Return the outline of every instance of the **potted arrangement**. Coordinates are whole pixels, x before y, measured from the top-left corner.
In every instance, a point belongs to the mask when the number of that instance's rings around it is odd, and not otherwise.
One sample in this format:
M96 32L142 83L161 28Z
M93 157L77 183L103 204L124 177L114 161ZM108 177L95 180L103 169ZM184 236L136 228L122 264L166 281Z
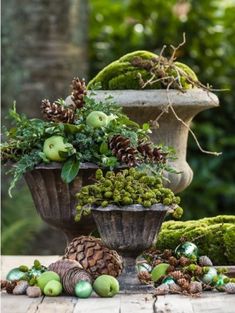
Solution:
M74 220L76 201L75 195L83 185L92 183L97 167L112 169L122 167L138 166L140 170L146 169L160 177L164 171L173 171L167 161L174 158L174 153L172 149L162 145L153 144L149 138L150 128L148 122L141 126L122 113L121 108L109 97L102 101L97 101L94 97L94 93L87 94L84 80L76 78L72 82L72 94L65 100L60 99L52 103L48 100L43 100L41 107L44 119L29 119L25 116L17 113L15 105L9 112L10 118L13 122L13 127L6 131L6 141L1 144L1 158L4 163L12 165L9 171L13 176L9 190L9 195L20 177L24 176L31 192L37 210L44 221L62 230L69 240L81 234L88 234L95 229L95 224L91 215L83 214L83 218Z
M155 176L151 176L132 168L116 172L108 171L104 176L101 169L96 171L96 183L83 187L77 195L78 202L77 209L77 215L79 219L83 211L87 212L91 211L95 221L102 240L108 248L116 250L123 257L123 270L118 279L120 284L121 290L127 292L133 292L151 288L151 286L141 285L137 277L136 262L136 257L141 254L144 250L150 247L156 235L159 231L162 223L166 214L171 212L175 218L180 218L183 212L182 208L179 207L180 199L169 189L163 187L161 178Z

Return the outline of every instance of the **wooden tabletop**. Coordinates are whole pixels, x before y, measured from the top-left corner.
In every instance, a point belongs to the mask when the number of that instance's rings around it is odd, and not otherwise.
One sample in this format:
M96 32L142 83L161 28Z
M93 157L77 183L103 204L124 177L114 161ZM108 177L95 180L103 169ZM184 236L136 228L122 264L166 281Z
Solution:
M26 296L16 296L7 294L2 291L1 298L1 312L4 313L174 313L235 313L235 295L230 295L218 292L204 292L202 296L198 298L182 296L183 295L173 295L159 296L155 303L152 295L136 294L131 295L119 294L112 298L100 298L94 293L89 299L79 299L75 297L64 296L56 297L42 297L33 299ZM32 266L33 260L38 259L46 266L59 258L58 256L1 256L1 279L5 278L9 270L22 264Z

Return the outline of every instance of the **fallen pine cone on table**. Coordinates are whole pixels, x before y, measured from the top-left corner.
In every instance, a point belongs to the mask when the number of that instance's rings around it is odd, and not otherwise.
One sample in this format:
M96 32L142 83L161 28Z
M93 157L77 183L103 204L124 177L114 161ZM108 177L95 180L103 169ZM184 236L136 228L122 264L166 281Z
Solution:
M139 281L143 284L149 284L153 281L152 280L150 273L146 271L142 271L138 273L138 277Z

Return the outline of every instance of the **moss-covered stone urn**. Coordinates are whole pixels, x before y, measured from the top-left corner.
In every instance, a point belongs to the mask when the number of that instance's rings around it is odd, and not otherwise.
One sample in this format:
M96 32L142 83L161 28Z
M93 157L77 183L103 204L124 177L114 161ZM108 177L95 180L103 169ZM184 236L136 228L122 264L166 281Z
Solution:
M97 90L94 95L95 99L101 101L111 95L112 101L123 107L125 113L133 120L141 124L150 121L157 121L157 127L152 131L151 138L154 143L167 145L175 148L177 159L173 162L173 166L180 174L166 174L170 182L166 185L176 193L183 191L192 181L193 173L186 159L187 145L190 124L195 116L200 112L210 108L216 107L220 104L216 95L208 91L208 88L201 83L192 69L183 63L175 62L173 54L169 59L147 51L135 51L124 56L108 65L99 72L88 84L88 88L92 89L97 84L101 85L101 90Z

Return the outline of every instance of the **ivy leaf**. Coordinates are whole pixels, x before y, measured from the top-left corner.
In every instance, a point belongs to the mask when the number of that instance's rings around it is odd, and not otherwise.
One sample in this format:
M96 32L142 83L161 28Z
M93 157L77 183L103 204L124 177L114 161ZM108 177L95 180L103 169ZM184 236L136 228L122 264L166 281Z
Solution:
M101 154L106 155L109 151L108 144L106 142L102 142L100 146L100 150L99 148Z
M61 175L62 180L66 183L70 183L77 175L79 171L80 167L80 162L77 158L71 157L65 162L62 168Z
M64 123L66 124L62 124L64 125L64 129L65 133L72 134L74 134L79 132L83 129L84 129L85 126L83 125L79 125L79 126L72 124L68 123Z
M150 129L150 125L148 123L144 123L142 126L142 128L144 131L148 131Z
M117 121L123 125L130 126L128 127L133 127L138 129L140 128L139 124L131 120L126 116L125 115L121 115L118 119Z

